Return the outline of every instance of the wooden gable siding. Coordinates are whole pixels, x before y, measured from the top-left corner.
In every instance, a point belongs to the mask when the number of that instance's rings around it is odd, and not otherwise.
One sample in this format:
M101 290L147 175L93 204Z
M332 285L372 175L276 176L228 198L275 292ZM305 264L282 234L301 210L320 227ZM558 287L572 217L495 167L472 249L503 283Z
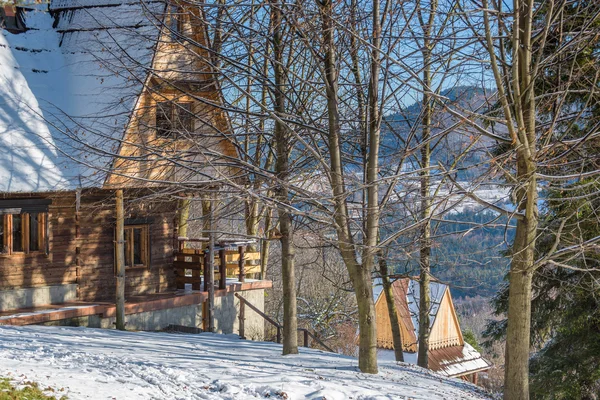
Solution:
M464 344L462 335L454 307L449 290L446 288L434 322L430 334L429 348L432 350L448 347L462 345Z
M105 188L117 188L126 184L139 187L162 184L156 181L185 182L201 175L219 178L221 174L231 176L239 172L233 167L213 167L216 160L207 160L200 156L208 150L218 152L227 158L238 158L237 150L231 140L231 128L228 115L223 109L223 99L216 76L211 65L211 56L208 50L208 36L199 7L188 7L181 3L185 34L198 46L188 43L179 43L172 40L168 31L161 32L150 74L136 105L113 164L114 174L108 175ZM192 102L195 119L193 133L174 139L158 137L156 130L156 106L158 102ZM168 157L175 158L180 162L198 169L195 174L186 168L175 169ZM195 156L185 155L186 150ZM167 24L170 17L167 13L166 18Z
M410 352L417 352L417 339L412 324L406 298L408 280L395 281L392 287L400 324L403 347L403 351ZM375 303L377 327L377 348L393 349L393 342L391 324L389 316L387 300L383 291Z
M451 297L449 289L446 287L430 333L429 346L431 350L463 345L464 343L457 317ZM398 312L403 345L403 351L412 352L416 352L418 343L407 302L408 285L409 279L401 279L393 282L392 287L394 298ZM391 325L387 308L387 300L383 292L382 292L376 302L377 334L377 347L387 349L393 349L393 343Z
M74 283L78 283L78 299L84 301L114 300L116 280L114 276L114 227L115 223L114 196L111 191L96 190L82 192L80 212L76 212L76 192L65 192L48 195L52 200L48 215L49 227L49 254L42 253L27 255L0 255L0 289L34 287ZM128 209L128 218L144 218L153 220L150 226L150 268L126 268L126 296L164 291L175 288L175 277L172 269L176 205L175 201L151 204L140 203Z
M153 69L163 79L174 82L189 81L213 81L216 76L212 65L213 59L209 50L211 48L206 24L202 22L206 20L201 7L177 0L172 2L166 10L165 21L167 27L175 27L169 23L173 17L171 13L174 7L178 9L176 17L181 23L182 37L174 38L168 29L163 29L157 47L157 55L154 61Z

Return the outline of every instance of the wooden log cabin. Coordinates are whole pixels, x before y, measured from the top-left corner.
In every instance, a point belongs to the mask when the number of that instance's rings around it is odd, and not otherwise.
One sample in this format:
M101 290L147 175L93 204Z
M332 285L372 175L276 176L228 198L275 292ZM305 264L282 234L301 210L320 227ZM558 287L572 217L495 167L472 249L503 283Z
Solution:
M5 319L16 323L49 322L49 318L18 321L7 314L26 308L62 304L60 315L86 317L90 325L110 326L115 295L115 190L125 191L125 253L127 309L131 328L163 328L166 323L199 326L200 305L207 298L202 292L186 297L174 291L188 283L201 292L196 276L178 272L174 264L187 262L184 254L175 259L179 247L177 227L178 206L183 196L201 196L207 191L215 192L221 180L238 178L231 162L238 155L230 139L231 131L209 55L206 27L201 24L201 9L178 2L126 0L54 0L48 3L4 7L0 40L0 216L0 309ZM232 292L244 291L260 309L263 305L262 292L271 282L239 279L235 285L220 285L215 296L224 298L220 308L229 322L216 330L232 333L236 302ZM189 307L180 319L143 314L173 308ZM237 252L223 247L230 264L245 266ZM69 301L82 303L64 312ZM161 323L146 323L152 316ZM247 252L244 259L258 258ZM230 267L230 275L240 275Z
M478 384L478 373L487 371L491 367L491 363L482 357L480 353L464 340L448 285L432 280L430 284L431 307L429 312L430 316L430 337L428 359L430 369L445 376L460 378ZM405 362L416 363L417 359L419 328L419 282L414 279L405 278L395 280L392 284L392 290L399 321ZM374 294L377 322L377 338L378 358L390 360L394 359L392 332L386 299L380 279L375 281Z

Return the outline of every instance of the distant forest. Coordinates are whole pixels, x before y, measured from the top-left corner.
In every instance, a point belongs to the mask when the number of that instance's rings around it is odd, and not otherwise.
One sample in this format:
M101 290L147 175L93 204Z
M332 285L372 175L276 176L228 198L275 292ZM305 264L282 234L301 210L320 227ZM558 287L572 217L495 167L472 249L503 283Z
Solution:
M514 228L507 225L506 218L502 217L497 219L496 215L489 211L483 212L467 209L465 211L448 215L447 219L461 221L460 223L440 223L434 226L436 237L436 245L432 251L432 273L438 279L450 285L453 298L476 296L491 297L496 293L504 280L505 275L509 267L510 259L504 255L514 237ZM418 271L418 259L413 259L402 265L396 265L396 273L416 275ZM492 226L474 227L472 223L485 225L494 220Z

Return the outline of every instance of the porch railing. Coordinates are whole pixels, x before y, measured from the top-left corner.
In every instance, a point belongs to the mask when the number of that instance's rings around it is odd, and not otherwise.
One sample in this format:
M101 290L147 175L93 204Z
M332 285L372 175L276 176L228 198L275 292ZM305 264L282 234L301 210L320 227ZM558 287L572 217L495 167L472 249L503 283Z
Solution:
M263 312L244 298L239 293L235 293L235 295L240 301L239 324L239 336L245 339L245 307L247 306L269 323L276 328L276 342L281 344L283 326L268 316ZM316 336L306 328L298 328L297 331L303 333L303 346L308 348L310 345L309 338L311 338L313 343L317 343L322 348L330 352L335 352Z
M209 238L189 238L179 237L178 242L178 249L174 255L174 269L176 277L176 284L178 289L185 289L185 284L191 284L192 290L199 290L208 291L208 277L210 254L210 250L207 246ZM227 277L237 277L239 282L245 282L247 274L260 272L260 265L247 263L260 260L260 252L246 250L255 241L221 240L213 249L214 253L214 282L218 284L219 289L225 289ZM185 243L200 243L200 248L187 248Z

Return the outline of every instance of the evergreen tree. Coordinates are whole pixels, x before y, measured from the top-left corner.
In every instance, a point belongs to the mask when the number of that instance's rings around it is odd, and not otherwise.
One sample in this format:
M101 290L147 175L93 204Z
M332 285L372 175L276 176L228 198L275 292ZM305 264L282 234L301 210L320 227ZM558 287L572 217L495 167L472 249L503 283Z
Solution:
M542 266L534 273L531 330L531 346L537 352L530 363L531 399L596 399L600 390L600 253L597 246L581 246L600 237L600 182L595 178L585 179L585 172L597 171L600 167L600 140L596 137L600 123L600 85L597 80L600 75L600 17L590 18L590 13L599 14L600 5L593 1L571 2L564 9L562 31L549 31L547 53L557 53L552 62L544 65L544 79L539 80L537 92L542 94L540 101L542 113L538 117L543 121L562 121L554 126L559 128L544 134L561 136L561 141L580 140L581 144L577 149L568 151L559 145L545 150L559 162L543 165L545 174L554 175L573 170L573 165L579 165L580 176L564 184L547 188L544 194L545 204L540 210L543 218L542 229L536 248L536 257ZM484 336L494 340L505 335L506 321L494 321L489 324ZM508 291L505 287L493 301L498 315L506 313ZM564 41L579 40L578 45L569 52L563 52Z

